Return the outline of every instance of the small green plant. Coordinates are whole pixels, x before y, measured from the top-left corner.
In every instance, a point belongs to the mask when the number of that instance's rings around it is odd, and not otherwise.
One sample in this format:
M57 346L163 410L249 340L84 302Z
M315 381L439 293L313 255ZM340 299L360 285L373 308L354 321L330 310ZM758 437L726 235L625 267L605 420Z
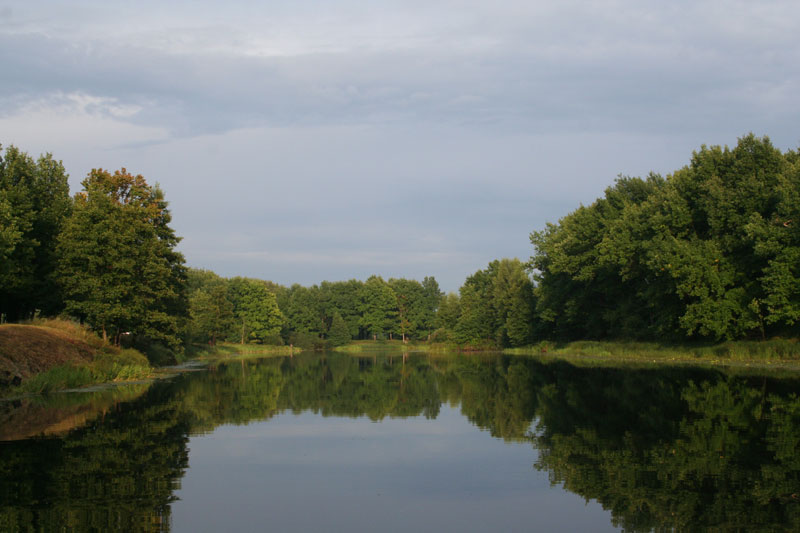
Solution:
M36 375L22 383L20 387L21 392L28 393L47 393L59 390L81 387L96 382L91 368L85 365L64 365L51 368L47 371Z

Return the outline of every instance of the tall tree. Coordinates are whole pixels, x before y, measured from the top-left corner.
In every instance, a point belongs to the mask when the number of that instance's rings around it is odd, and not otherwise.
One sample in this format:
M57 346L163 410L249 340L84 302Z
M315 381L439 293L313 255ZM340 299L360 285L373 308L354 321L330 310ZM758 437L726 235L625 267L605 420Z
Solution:
M68 185L68 177L61 162L54 160L49 153L35 161L27 154L10 145L6 150L5 156L0 156L0 260L0 315L11 321L29 317L38 312L47 315L55 314L61 310L62 304L54 274L56 267L56 238L71 207Z
M150 186L141 175L131 175L124 169L112 173L95 168L82 183L84 190L75 195L72 214L66 221L58 240L59 280L64 292L67 312L86 320L92 327L117 342L123 332L130 332L143 348L155 342L176 351L182 350L178 332L187 312L185 288L186 274L183 257L175 248L180 240L169 225L171 218L163 193L158 186Z

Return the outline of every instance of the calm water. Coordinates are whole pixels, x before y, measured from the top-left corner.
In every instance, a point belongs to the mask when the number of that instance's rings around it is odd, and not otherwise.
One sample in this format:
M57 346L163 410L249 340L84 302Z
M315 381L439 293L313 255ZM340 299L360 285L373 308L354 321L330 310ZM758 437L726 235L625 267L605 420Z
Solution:
M247 531L530 531L706 529L775 531L800 529L800 380L685 367L636 369L582 368L563 362L504 356L351 356L339 354L301 356L229 362L153 385L0 403L0 530Z

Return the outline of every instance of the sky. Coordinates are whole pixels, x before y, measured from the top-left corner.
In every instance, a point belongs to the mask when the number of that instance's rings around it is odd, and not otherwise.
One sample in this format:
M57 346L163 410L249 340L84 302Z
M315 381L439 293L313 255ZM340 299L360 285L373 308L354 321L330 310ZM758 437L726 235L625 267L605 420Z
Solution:
M733 145L748 132L767 137L782 151L800 147L800 39L797 35L800 6L796 1L660 1L636 0L501 2L439 0L327 1L4 1L0 2L0 141L35 156L48 151L65 164L74 194L91 168L125 169L164 189L187 264L229 276L249 276L289 285L381 276L419 279L434 275L444 291L456 291L467 276L504 256L528 260L533 251L528 235L595 199L619 176L667 175L685 165L701 145Z

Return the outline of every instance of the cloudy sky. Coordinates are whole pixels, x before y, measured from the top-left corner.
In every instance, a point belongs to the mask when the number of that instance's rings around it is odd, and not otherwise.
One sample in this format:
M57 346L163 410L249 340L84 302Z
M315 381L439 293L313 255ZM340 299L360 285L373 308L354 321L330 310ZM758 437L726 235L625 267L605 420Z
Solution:
M469 0L204 2L27 1L0 1L0 143L13 144L34 156L49 151L67 167L73 193L91 168L127 169L164 188L188 265L228 275L247 275L286 284L368 277L436 277L444 290L457 290L465 277L498 257L530 257L529 233L598 197L617 175L667 174L684 165L700 145L731 145L748 132L768 136L783 150L800 147L800 39L797 35L800 6L796 1L473 1Z

